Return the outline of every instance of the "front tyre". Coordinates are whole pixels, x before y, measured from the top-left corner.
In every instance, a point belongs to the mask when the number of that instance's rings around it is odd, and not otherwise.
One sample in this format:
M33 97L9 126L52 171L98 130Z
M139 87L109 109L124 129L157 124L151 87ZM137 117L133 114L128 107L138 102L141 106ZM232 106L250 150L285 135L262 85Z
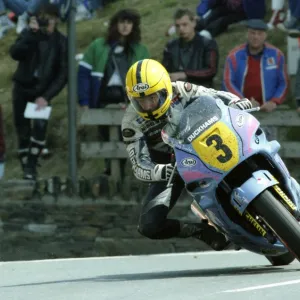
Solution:
M266 190L258 196L251 204L251 205L255 210L257 214L261 216L263 220L267 223L274 232L281 240L294 256L300 261L300 226L298 222L284 206L267 190Z
M294 261L295 260L295 256L291 253L290 252L277 256L266 256L266 257L273 266L281 266L288 265Z

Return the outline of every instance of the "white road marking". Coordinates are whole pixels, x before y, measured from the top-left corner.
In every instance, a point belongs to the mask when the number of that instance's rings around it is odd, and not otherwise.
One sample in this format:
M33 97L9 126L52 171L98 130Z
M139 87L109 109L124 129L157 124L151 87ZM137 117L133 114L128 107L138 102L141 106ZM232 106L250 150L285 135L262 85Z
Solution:
M296 284L300 284L300 280L293 280L291 281L281 282L277 283L262 285L250 287L238 289L228 290L223 291L220 293L233 293L240 292L251 291L255 290L271 288L276 287L290 285Z
M144 255L135 255L117 256L113 256L93 257L75 258L53 259L34 260L16 261L11 261L1 262L0 265L11 263L9 264L15 263L15 264L27 262L25 263L34 263L55 262L69 261L96 260L102 260L121 259L140 258L148 256L156 257L159 256L169 257L176 256L197 256L218 255L226 255L251 253L250 251L242 250L237 251L235 250L229 250L227 251L215 251L193 252L185 252L179 253L173 252L175 253Z

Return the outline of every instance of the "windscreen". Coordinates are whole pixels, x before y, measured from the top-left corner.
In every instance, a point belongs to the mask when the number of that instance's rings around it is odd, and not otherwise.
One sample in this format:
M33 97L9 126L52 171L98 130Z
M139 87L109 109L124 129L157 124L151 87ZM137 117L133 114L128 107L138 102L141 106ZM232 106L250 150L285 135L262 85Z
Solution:
M184 143L190 143L196 138L204 131L212 125L216 123L221 117L221 109L217 105L214 98L210 96L202 96L185 108L181 116L178 133L178 139Z

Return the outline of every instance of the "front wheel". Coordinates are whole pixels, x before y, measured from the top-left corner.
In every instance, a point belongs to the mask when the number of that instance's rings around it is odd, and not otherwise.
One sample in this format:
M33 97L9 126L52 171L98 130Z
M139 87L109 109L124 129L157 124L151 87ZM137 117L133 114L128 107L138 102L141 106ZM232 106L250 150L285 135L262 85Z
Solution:
M298 222L284 206L267 190L266 190L258 196L251 204L251 205L255 210L258 215L264 220L290 251L300 262L300 226Z
M277 256L266 256L266 257L273 266L281 266L288 265L294 261L295 260L295 256L290 252Z

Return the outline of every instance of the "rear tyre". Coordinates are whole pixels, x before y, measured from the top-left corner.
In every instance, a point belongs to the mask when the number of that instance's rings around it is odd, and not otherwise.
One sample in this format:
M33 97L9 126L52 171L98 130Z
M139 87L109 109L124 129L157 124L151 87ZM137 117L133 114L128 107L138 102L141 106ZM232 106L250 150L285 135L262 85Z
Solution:
M291 253L290 252L277 256L266 256L266 257L270 262L273 266L281 266L288 265L295 260L295 256Z
M272 193L267 190L262 193L253 201L251 205L255 210L265 221L273 230L276 234L295 257L300 261L300 226L298 222L292 215L272 194Z

